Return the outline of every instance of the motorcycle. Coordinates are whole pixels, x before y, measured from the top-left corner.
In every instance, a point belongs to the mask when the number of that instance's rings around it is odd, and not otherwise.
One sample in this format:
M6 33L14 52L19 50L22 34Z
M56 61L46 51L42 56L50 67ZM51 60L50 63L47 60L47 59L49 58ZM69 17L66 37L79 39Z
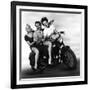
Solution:
M53 40L51 37L50 39L52 43L52 51L51 55L52 53L52 58L51 65L55 66L56 65L60 63L62 63L60 64L64 63L68 69L75 69L77 65L77 61L76 57L74 53L70 47L71 46L66 46L63 41L63 38L60 36L65 33L64 32L59 32L59 37ZM48 58L49 58L47 46L43 45L43 43L40 43L41 47L40 45L41 49L41 52L40 50L39 57L37 65L38 64L37 70L35 71L42 71L49 65L48 62ZM29 58L31 67L34 71L35 69L34 70L35 58L35 53L32 51L30 54ZM60 40L62 41L58 41L58 38L62 38Z

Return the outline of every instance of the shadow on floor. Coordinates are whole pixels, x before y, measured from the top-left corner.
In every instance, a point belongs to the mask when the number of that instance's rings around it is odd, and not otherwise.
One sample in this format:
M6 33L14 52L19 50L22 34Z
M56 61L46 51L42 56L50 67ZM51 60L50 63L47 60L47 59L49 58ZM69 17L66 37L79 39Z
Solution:
M35 78L48 77L59 77L72 76L80 76L80 60L78 60L77 67L76 69L72 70L67 69L67 67L63 64L59 64L55 66L49 66L41 73L37 73L35 72L31 69L30 68L22 70L20 76L20 77L24 79L25 78Z

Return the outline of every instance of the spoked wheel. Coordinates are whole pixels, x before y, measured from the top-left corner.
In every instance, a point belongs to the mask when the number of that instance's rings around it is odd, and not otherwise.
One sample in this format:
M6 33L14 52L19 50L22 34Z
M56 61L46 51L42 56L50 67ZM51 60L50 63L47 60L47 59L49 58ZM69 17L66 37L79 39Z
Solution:
M77 64L77 60L75 55L73 51L70 49L69 49L65 52L64 56L64 60L63 60L66 66L71 69L75 69Z

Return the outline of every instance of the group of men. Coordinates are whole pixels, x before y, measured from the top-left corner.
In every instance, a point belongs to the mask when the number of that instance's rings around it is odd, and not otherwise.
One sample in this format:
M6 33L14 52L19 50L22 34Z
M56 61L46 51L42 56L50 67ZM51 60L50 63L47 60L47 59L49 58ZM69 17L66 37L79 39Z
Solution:
M44 43L42 44L48 46L48 52L49 58L48 63L51 64L51 60L52 58L51 54L52 46L52 41L51 43L50 38L51 34L53 39L54 39L60 36L58 35L60 34L56 34L58 33L53 24L54 20L48 21L47 17L43 17L43 19L42 17L40 21L36 21L35 24L36 30L33 30L29 24L26 25L26 27L27 35L25 35L25 39L26 41L29 45L31 49L35 54L35 62L34 69L37 69L37 65L39 54L39 50L40 52L39 47L40 49L39 43L42 41ZM52 35L53 34L55 35Z

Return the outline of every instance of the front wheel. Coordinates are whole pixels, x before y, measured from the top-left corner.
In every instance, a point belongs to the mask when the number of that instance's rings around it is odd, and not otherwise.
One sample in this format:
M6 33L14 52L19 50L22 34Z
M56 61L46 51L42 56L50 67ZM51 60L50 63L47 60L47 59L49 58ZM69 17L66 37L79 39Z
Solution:
M29 56L30 64L31 67L33 71L35 71L34 67L35 63L35 53L33 52L31 52Z
M69 48L64 54L64 60L63 61L67 67L71 69L75 69L77 64L77 60L75 55L73 51Z

